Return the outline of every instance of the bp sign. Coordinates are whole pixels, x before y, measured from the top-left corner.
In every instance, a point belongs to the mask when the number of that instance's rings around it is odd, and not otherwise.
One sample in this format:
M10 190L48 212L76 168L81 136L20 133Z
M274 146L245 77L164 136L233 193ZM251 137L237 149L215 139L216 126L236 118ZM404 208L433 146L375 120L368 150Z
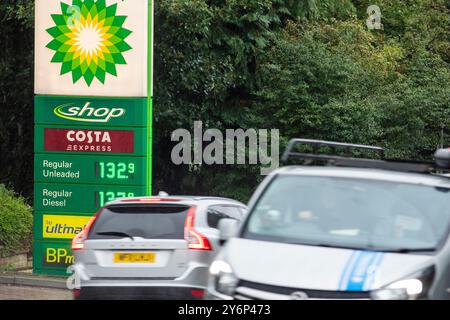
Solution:
M151 30L152 10L148 0L36 0L36 55L35 90L37 94L102 96L115 97L134 97L151 96Z
M35 171L34 175L35 239L34 269L36 273L63 274L73 258L70 249L70 241L84 226L92 215L105 203L119 197L151 195L152 123L152 59L153 37L153 0L36 0L35 53Z

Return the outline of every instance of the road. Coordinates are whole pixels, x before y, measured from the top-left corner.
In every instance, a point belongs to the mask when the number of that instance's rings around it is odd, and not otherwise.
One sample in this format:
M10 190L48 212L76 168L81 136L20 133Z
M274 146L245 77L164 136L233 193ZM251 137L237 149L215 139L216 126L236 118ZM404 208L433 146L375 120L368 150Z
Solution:
M16 286L0 285L0 300L71 300L72 298L71 292L67 290L55 289L41 288L20 286Z

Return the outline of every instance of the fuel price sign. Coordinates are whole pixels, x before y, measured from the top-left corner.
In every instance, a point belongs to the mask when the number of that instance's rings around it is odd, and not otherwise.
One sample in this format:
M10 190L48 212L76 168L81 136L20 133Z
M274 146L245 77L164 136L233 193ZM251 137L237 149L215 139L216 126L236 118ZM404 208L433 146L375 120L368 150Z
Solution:
M35 196L35 209L39 212L66 212L82 213L87 212L93 214L107 202L111 201L117 198L123 198L140 196L145 195L145 186L102 185L60 184L36 183L34 192Z
M111 184L144 186L146 183L147 175L146 171L147 169L145 157L129 157L107 156L94 156L74 155L66 156L63 161L60 155L50 154L37 154L35 158L35 182L42 182L79 184Z

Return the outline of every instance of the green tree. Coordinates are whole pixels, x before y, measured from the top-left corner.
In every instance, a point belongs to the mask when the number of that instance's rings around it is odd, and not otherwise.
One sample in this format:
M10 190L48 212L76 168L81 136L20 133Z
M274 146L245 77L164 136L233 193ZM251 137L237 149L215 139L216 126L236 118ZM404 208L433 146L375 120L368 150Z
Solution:
M258 166L174 166L169 156L175 143L170 142L170 134L177 128L192 129L194 120L202 120L205 128L264 128L281 130L283 145L292 136L377 144L387 147L389 156L428 159L439 141L442 125L449 132L450 5L447 0L276 0L157 0L155 4L155 94L154 191L166 190L172 193L224 195L246 200L261 179ZM0 40L2 44L0 61L0 181L10 183L21 193L28 196L32 194L33 137L31 124L33 120L33 2L25 0L9 0L0 2ZM368 5L377 4L381 9L383 30L367 30L366 23Z
M32 194L33 166L33 67L34 55L33 51L34 35L34 2L25 0L1 1L0 6L0 41L2 45L0 57L0 180L14 185L17 190L28 196Z

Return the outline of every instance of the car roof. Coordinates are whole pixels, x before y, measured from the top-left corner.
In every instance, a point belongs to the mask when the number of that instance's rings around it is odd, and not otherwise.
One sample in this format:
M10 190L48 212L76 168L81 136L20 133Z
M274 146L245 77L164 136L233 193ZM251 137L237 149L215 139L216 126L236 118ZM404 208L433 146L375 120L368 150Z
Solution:
M339 167L335 167L329 166L325 167L321 166L286 166L288 167L283 167L273 172L274 175L290 175L313 176L327 177L346 178L360 179L384 181L388 182L412 184L439 187L450 188L450 179L444 175L420 173L413 173L388 170L365 168Z
M120 205L127 204L171 204L190 205L201 202L213 202L222 203L226 202L232 204L238 205L246 208L246 205L236 200L223 197L203 196L180 196L172 195L170 196L148 196L128 198L119 198L107 203L106 206L115 205L122 204Z

